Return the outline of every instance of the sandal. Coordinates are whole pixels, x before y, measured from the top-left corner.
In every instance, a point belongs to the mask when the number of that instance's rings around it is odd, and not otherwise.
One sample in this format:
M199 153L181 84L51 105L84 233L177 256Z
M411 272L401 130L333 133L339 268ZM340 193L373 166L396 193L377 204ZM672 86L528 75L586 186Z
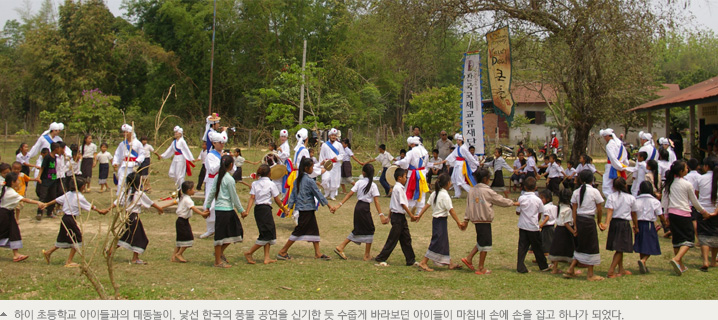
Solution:
M292 260L292 258L288 253L284 255L282 255L278 253L277 255L277 259L280 260Z
M587 279L587 280L592 282L595 281L601 281L605 279L606 278L604 278L600 276L595 275L592 277Z
M573 279L577 277L578 276L574 273L570 273L566 272L567 273L563 273L562 277L568 279Z
M332 258L324 254L320 255L322 256L316 258L316 259L320 259L326 261L332 260L330 259Z
M13 258L13 262L19 262L27 259L30 256L24 255L20 255L18 256Z
M374 265L374 266L381 267L388 267L389 265L385 262L380 262L375 264Z
M231 268L231 265L230 265L226 263L222 262L218 264L214 264L213 267L220 268Z
M676 275L680 276L682 275L682 271L679 264L674 260L671 259L669 263L673 269L673 270Z
M341 259L346 260L347 260L347 258L343 251L338 250L340 249L335 248L334 250L334 254L335 252Z
M64 267L69 268L76 268L80 266L78 263L68 263L70 264L65 264Z
M491 274L491 270L487 269L482 270L484 271L480 270L478 270L474 273L477 275L487 275Z
M461 261L472 271L476 271L475 267L472 264L472 263L465 258L462 258Z
M131 260L130 264L145 265L147 265L147 262L144 261L140 259L132 261Z

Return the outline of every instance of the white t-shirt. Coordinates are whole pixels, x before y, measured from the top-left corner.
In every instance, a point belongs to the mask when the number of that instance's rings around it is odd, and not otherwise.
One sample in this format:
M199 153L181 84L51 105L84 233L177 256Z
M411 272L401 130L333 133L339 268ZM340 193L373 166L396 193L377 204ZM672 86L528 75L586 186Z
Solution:
M23 165L25 164L29 164L30 162L30 157L29 153L26 155L21 154L23 153L18 153L16 156L16 161L22 163Z
M532 192L526 192L518 198L519 205L515 212L519 213L518 228L527 231L539 231L539 223L538 225L539 215L544 213L544 205L541 199Z
M683 178L690 182L694 189L695 190L699 190L698 187L699 181L701 176L697 171L693 170L691 171Z
M387 168L391 166L393 158L391 154L386 151L378 155L375 159L378 162L380 162L383 168Z
M432 206L432 217L437 218L448 217L452 208L453 210L453 204L450 196L445 189L441 189L438 194L438 196L436 192L432 192L432 193L426 202ZM438 197L435 203L434 199Z
M101 152L97 154L97 161L101 164L109 164L113 157L108 151L104 151L106 152Z
M580 173L581 171L585 170L589 170L593 173L595 173L597 171L594 165L592 164L579 164L576 168L576 172Z
M146 144L142 147L145 153L145 157L150 157L151 155L155 150L152 145L148 144Z
M572 177L572 179L577 171L575 168L566 168L564 172L567 178L568 177Z
M262 177L256 181L252 183L250 191L250 195L255 195L255 203L258 205L265 204L270 205L273 198L279 196L279 191L276 184L267 177Z
M236 167L240 167L243 166L243 165L246 160L241 156L237 156L235 157L234 158L234 164Z
M87 211L91 210L92 206L86 199L83 194L72 191L73 192L67 192L66 194L55 199L56 203L62 205L62 211L65 215L78 216L80 215L80 209Z
M406 194L404 185L398 182L397 182L392 189L392 193L390 201L390 210L392 213L405 214L405 211L402 205L408 206L408 200Z
M549 201L548 203L544 204L544 213L541 215L540 220L542 221L547 217L548 217L548 221L543 225L546 226L552 226L556 224L557 217L558 215L558 207Z
M575 190L572 195L571 202L573 204L577 204L577 215L596 215L597 205L604 202L603 198L598 190L587 184L586 185L583 202L581 204L580 197L580 188Z
M640 194L636 199L635 203L637 216L637 220L642 221L655 221L658 215L663 215L663 212L660 201L651 195L647 194Z
M533 157L530 157L526 158L526 167L524 168L524 172L534 172L536 168L536 163L534 158Z
M355 183L351 190L353 192L357 194L357 200L369 203L373 202L374 198L380 196L380 194L377 186L367 178L362 178ZM368 193L365 193L364 190L368 182L372 184Z
M140 213L143 208L150 208L154 203L145 193L140 191L136 191L133 198L131 202L126 205L126 211L133 213ZM115 200L114 204L118 206L125 206L125 203L130 197L125 195L125 191L123 191L119 198Z
M192 208L195 204L191 197L187 195L183 195L179 201L177 206L176 213L178 217L187 219L191 218L193 213Z
M547 170L548 174L548 178L557 178L561 177L561 173L563 172L562 168L556 163L555 162L553 163L549 163Z
M522 166L521 161L518 159L516 159L513 164L513 169L515 170L519 170Z
M351 161L351 157L355 155L354 154L352 150L350 148L346 147L345 149L344 147L344 157L343 161Z
M605 208L608 209L613 209L612 218L616 219L631 220L631 212L636 212L638 211L635 204L637 199L629 193L621 192L614 192L608 196L606 201Z
M564 226L567 224L573 225L572 220L573 220L572 215L572 208L570 205L564 204L559 204L558 211L558 216L556 220L556 225L559 226Z
M10 210L14 210L19 203L23 198L20 194L19 194L11 187L7 186L5 193L3 197L0 201L0 208L2 208Z
M80 146L80 150L83 154L82 157L85 158L94 158L95 154L97 151L97 146L93 143L88 144L90 145L84 145L84 151L82 146Z
M699 194L698 200L705 210L709 212L715 212L716 204L711 201L712 182L713 176L713 172L709 170L706 174L702 175L699 181L699 186L698 190Z

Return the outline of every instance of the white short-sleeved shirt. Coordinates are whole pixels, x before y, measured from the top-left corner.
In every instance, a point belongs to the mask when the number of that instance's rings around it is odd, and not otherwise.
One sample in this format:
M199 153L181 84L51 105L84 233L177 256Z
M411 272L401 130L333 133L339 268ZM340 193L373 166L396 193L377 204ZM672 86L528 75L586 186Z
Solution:
M576 172L580 173L581 171L585 170L589 170L593 173L595 173L597 171L594 165L592 164L579 164L576 168Z
M448 217L452 208L453 210L453 204L451 198L449 194L445 189L441 189L438 194L438 197L436 192L432 192L432 193L427 201L432 207L432 217L437 218Z
M96 152L97 152L97 146L93 143L88 144L90 145L84 145L84 150L82 146L80 146L80 150L83 154L82 157L85 158L92 158L94 157Z
M101 152L97 154L97 161L101 164L109 164L113 157L109 152L105 151L106 152Z
M558 216L556 220L556 225L559 226L564 226L567 224L572 224L573 219L572 214L572 208L570 205L564 204L559 204L558 211Z
M700 204L706 211L711 212L715 212L716 204L711 201L712 182L713 176L713 171L709 171L700 177L699 183L699 187L700 188L696 189L699 193L698 199Z
M65 194L55 199L56 203L62 205L62 211L65 215L78 216L81 214L80 209L87 211L91 210L92 206L86 199L83 194L72 191Z
M191 218L193 213L192 208L195 204L191 197L187 195L183 195L179 201L178 202L176 212L177 216L181 218L187 219Z
M145 157L149 157L155 150L152 145L148 144L146 144L142 147L145 153Z
M607 209L613 209L612 218L616 219L631 220L631 212L637 212L636 204L636 198L629 193L621 192L614 192L607 197L605 207Z
M596 215L597 205L604 202L603 198L598 190L587 184L586 184L583 202L581 204L580 197L580 188L575 190L572 195L571 202L573 204L577 204L577 215Z
M133 213L140 213L143 208L150 208L154 203L145 193L140 191L136 191L133 198L131 202L126 205L126 211ZM124 194L126 193L123 191L119 198L115 200L114 204L121 207L124 206L126 201L130 198Z
M8 186L3 197L0 201L0 208L2 208L10 210L14 210L23 198L20 194L19 194L12 188Z
M30 154L23 155L22 153L18 153L16 156L16 161L21 163L24 164L29 164L30 162Z
M701 176L696 170L692 170L683 178L690 182L693 187L695 191L699 190L699 183Z
M539 223L538 225L539 215L544 213L544 205L542 201L535 193L527 192L518 198L519 205L515 211L521 215L519 215L518 228L527 231L539 231Z
M256 181L252 183L250 191L250 195L255 195L255 203L258 205L265 204L270 205L273 198L279 196L279 191L276 184L267 177L262 177Z
M524 168L524 172L534 172L536 168L536 162L534 158L533 157L530 157L526 158L526 167Z
M350 148L346 147L345 149L344 147L344 157L343 161L351 161L351 157L355 155L354 154L352 150Z
M640 194L636 199L635 204L637 216L637 220L642 221L655 221L658 215L663 215L663 210L660 201L651 195L647 194Z
M391 154L386 151L384 151L384 152L378 155L375 159L376 161L380 162L383 168L387 168L391 166L393 158Z
M551 226L556 224L558 213L558 207L549 201L548 203L544 204L544 212L540 218L541 221L543 221L545 217L548 217L548 221L545 224L545 226Z
M236 167L240 167L243 166L243 165L246 160L241 156L237 156L235 157L234 158L234 164Z
M374 198L380 196L380 194L377 186L367 178L364 178L357 181L354 185L351 190L353 192L357 194L357 200L369 203L373 202ZM368 193L365 193L364 190L368 183L372 184Z
M521 168L522 166L521 161L518 159L516 159L513 164L514 171L515 170L517 170Z
M561 173L563 172L562 168L556 163L555 162L549 164L547 170L548 174L548 178L557 178L561 177Z
M405 188L403 184L397 182L392 189L392 193L390 203L390 210L392 213L405 214L405 211L402 205L406 205L408 208L408 200L406 195Z
M578 171L574 168L568 168L564 170L566 177L570 177L574 175Z

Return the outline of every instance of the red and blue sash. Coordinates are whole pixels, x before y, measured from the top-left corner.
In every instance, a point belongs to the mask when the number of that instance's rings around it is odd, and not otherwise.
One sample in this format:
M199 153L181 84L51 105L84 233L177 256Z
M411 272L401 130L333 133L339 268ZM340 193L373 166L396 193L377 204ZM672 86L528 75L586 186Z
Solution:
M212 149L212 150L208 152L208 155L213 155L219 159L221 160L221 155L216 149ZM213 179L217 176L217 173L212 174L208 173L207 174L208 178Z
M620 171L616 170L612 165L609 171L609 179L614 179L618 177L619 175L625 179L627 178L627 175L625 171ZM620 163L621 159L623 155L624 148L621 144L617 159L621 165L625 167L622 163ZM609 158L607 161L608 164L612 164ZM654 150L655 152L655 147Z
M473 176L473 172L472 172L471 168L466 161L462 156L460 151L461 147L457 147L457 156L458 154L457 160L463 161L462 173L464 177L466 182L472 187L477 184Z
M43 135L43 137L48 143L49 144L51 145L53 142L54 144L54 142L50 136L48 135Z
M418 168L411 165L409 167L410 172L406 190L406 194L408 199L417 200L421 199L421 194L429 191L428 185L424 176L422 172L425 168L423 166L423 158L420 158L419 161Z
M191 168L195 167L194 163L191 162L193 161L187 160L185 157L186 167L186 174L187 176L191 176L192 174ZM177 149L176 142L178 140L174 140L173 143L173 147L175 150L175 156L179 155L183 155L182 151L178 148Z

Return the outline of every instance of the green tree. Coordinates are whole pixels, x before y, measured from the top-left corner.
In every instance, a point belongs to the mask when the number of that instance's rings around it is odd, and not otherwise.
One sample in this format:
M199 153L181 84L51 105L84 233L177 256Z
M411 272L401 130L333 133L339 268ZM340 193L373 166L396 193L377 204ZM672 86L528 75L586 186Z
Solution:
M440 88L433 87L414 95L410 102L413 111L404 116L404 122L413 125L419 125L422 129L422 134L428 137L437 137L442 130L449 132L455 132L460 126L460 110L461 112L460 98L461 90L455 86L448 86Z

